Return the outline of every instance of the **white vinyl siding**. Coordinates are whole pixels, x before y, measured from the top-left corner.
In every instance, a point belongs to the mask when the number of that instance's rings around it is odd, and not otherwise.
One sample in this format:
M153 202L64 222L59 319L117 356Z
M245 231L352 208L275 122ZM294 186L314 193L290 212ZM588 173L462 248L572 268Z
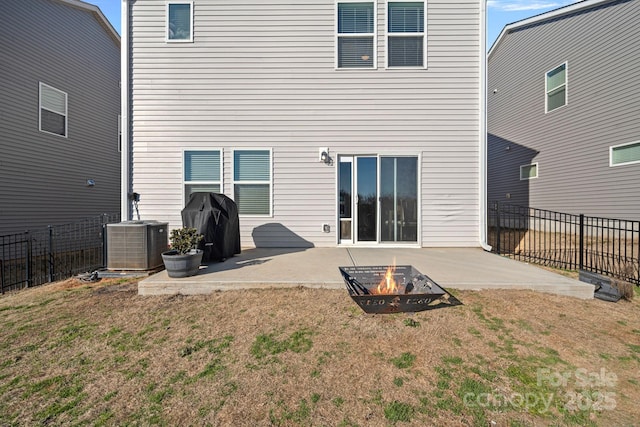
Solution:
M546 82L546 97L545 102L546 108L546 112L550 112L567 104L567 63L564 63L559 66L547 72L545 80Z
M166 16L167 17L166 24L166 40L169 42L193 42L193 2L171 2L167 3Z
M238 207L238 213L241 215L252 215L271 216L271 172L272 168L271 161L271 150L235 150L233 153L233 185L234 199Z
M67 131L68 127L67 118L67 93L64 92L40 82L39 87L39 127L40 131L57 135L67 137Z
M425 18L425 1L409 2L388 1L387 6L386 37L387 47L386 51L387 59L387 67L391 68L400 67L426 67Z
M336 68L375 68L376 60L375 36L376 32L376 7L373 1L338 1L336 5Z
M182 152L185 148L207 150L213 147L224 149L223 193L235 200L232 150L272 150L270 215L242 215L240 223L242 247L297 247L301 246L336 247L338 219L336 170L340 156L370 154L397 156L420 156L420 228L418 242L427 247L478 246L480 92L479 70L485 54L480 49L481 8L479 0L431 1L428 15L429 43L429 69L409 68L395 73L381 68L336 69L337 1L307 1L278 5L272 1L238 0L232 4L213 0L194 0L195 43L186 49L165 44L164 22L165 0L128 1L132 21L130 51L132 56L131 107L133 190L141 194L140 213L145 217L169 222L171 228L180 227L183 204ZM384 50L385 0L373 2L377 11L376 42L380 56ZM326 164L319 161L319 148L328 148L334 164ZM330 224L330 232L323 232L323 224Z
M629 164L640 163L640 141L637 142L610 147L610 166L626 165Z
M536 163L532 164L524 165L520 166L520 180L526 180L533 179L538 177L538 165L539 164Z
M221 150L184 150L184 173L183 177L184 187L184 198L185 204L189 199L190 195L195 192L209 192L220 193L222 186L222 161Z

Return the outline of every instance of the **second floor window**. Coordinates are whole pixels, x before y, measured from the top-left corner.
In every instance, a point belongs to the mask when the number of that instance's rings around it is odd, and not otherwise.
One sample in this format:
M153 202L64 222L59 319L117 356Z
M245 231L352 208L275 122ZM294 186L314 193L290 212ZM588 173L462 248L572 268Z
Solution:
M166 37L168 42L189 42L193 41L193 6L192 2L171 2L167 4L167 33Z
M345 1L337 3L337 68L375 68L375 7L374 2Z
M567 104L567 62L546 73L546 112L550 112Z
M67 93L40 82L39 89L39 127L40 131L57 135L67 137Z
M388 67L425 67L425 9L423 1L413 2L401 2L389 1L387 13L387 63Z

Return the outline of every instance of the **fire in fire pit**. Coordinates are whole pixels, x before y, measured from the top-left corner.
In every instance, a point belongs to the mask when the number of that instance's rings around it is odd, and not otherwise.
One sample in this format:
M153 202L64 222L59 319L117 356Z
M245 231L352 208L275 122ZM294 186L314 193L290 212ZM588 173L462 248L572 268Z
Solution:
M393 266L388 267L384 266L339 267L351 297L365 312L370 313L416 312L426 310L432 302L449 298L448 293L427 276L419 272L412 266Z

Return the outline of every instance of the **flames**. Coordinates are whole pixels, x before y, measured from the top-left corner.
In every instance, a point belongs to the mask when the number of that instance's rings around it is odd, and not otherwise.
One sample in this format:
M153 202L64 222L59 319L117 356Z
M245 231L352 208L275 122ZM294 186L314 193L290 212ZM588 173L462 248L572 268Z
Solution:
M396 270L396 263L394 258L393 265L388 267L383 278L375 289L374 294L385 295L394 294L398 294L398 284L394 278L394 274Z

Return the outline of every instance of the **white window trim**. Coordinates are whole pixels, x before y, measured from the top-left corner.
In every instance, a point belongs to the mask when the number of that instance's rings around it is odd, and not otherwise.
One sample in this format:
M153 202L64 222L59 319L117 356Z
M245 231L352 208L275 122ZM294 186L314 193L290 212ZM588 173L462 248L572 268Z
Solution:
M520 174L519 176L521 181L526 180L537 179L539 175L539 167L537 161L536 163L532 163L520 166ZM523 178L523 168L528 167L532 167L530 166L535 166L535 170L536 172L535 176Z
M194 25L193 27L194 19L194 10L193 1L170 1L166 3L165 12L165 39L166 43L192 43L194 38ZM170 5L177 5L179 4L186 4L190 5L190 35L189 39L169 39L169 9Z
M57 137L68 138L68 93L41 82L39 82L39 91L38 96L39 106L38 111L39 131L47 134L57 136ZM65 113L61 114L60 112L54 111L42 107L42 88L43 86L53 90L60 93L64 94L65 100ZM56 114L64 115L65 119L65 134L61 135L51 132L42 129L42 114L41 116L42 109L52 112Z
M197 147L193 148L184 148L182 151L182 159L181 178L182 184L181 188L183 204L185 206L187 201L185 189L186 185L191 184L219 184L220 188L220 193L224 193L224 171L223 169L224 161L223 155L224 153L222 148L212 147ZM185 167L186 153L191 151L219 151L220 155L220 181L185 181Z
M622 166L634 164L639 164L640 160L633 161L620 163L613 163L613 150L616 148L624 147L626 146L640 144L640 139L639 141L635 141L633 142L620 144L612 146L609 147L609 166L612 167Z
M363 71L364 70L377 70L377 38L378 34L377 27L377 0L336 0L334 8L334 66L335 70ZM360 33L338 34L338 3L373 3L374 26L373 33ZM360 67L339 67L338 49L339 37L373 37L373 66L368 68Z
M390 35L388 27L389 15L389 2L393 3L394 0L385 0L385 21L384 25L385 31L385 51L386 55L385 62L385 68L391 70L406 70L427 69L427 0L417 0L413 2L423 2L424 24L424 33L391 33L392 36L395 35L399 37L403 36L410 37L423 36L423 66L417 66L402 67L394 66L389 66L389 37Z
M270 164L269 171L269 214L241 214L238 216L245 218L269 218L273 217L273 164L274 166L273 152L272 148L254 147L245 147L241 148L232 149L231 156L231 197L235 200L235 184L255 184L266 185L267 181L235 181L235 151L268 151L269 153Z
M561 63L547 71L544 75L545 95L545 114L558 110L568 105L568 82L569 78L568 61L564 61L566 62ZM565 101L563 105L552 110L548 110L548 103L549 93L563 86L562 84L551 89L547 87L548 73L562 66L563 64L565 67L565 81L564 85L565 91Z

